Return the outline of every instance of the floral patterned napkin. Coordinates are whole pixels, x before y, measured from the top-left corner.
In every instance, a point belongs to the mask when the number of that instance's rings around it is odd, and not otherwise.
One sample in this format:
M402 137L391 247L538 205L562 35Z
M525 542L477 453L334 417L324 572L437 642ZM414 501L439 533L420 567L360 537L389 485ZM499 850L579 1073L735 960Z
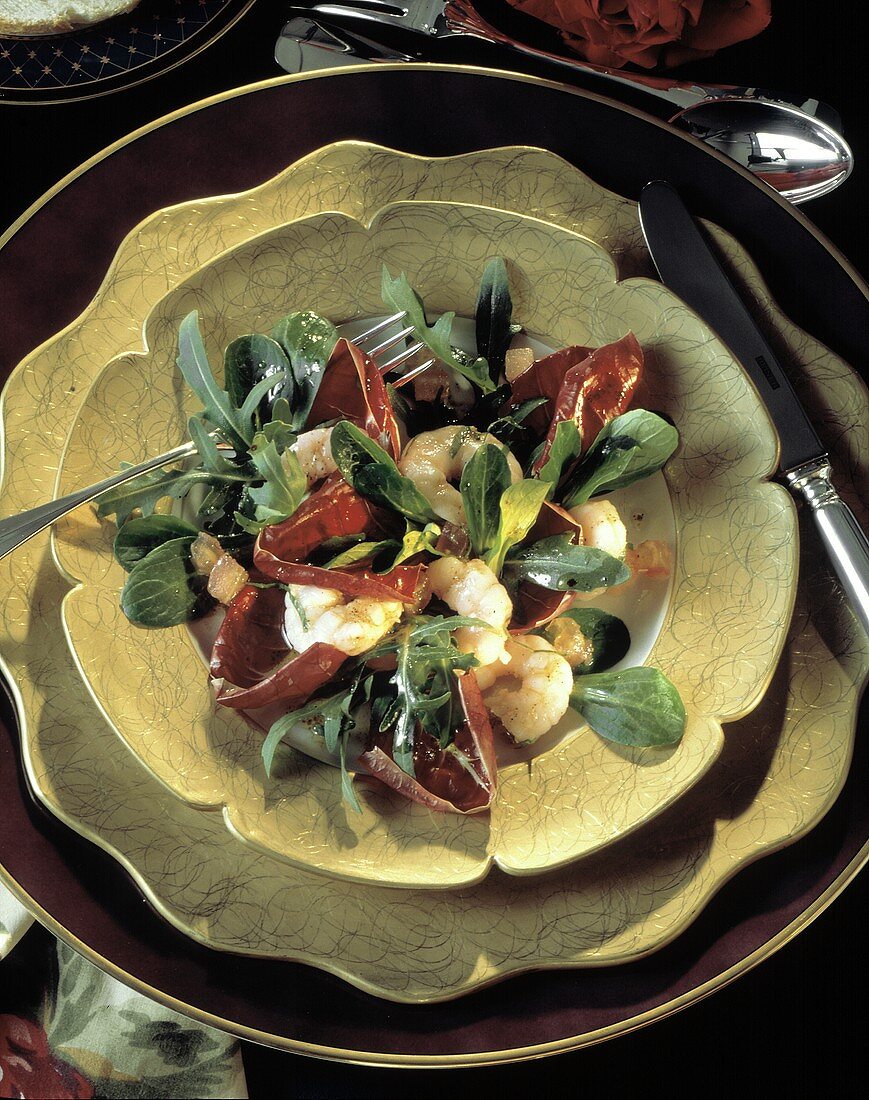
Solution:
M238 1040L173 1012L122 985L40 928L4 887L0 885L0 1098L164 1098L244 1098L248 1096Z

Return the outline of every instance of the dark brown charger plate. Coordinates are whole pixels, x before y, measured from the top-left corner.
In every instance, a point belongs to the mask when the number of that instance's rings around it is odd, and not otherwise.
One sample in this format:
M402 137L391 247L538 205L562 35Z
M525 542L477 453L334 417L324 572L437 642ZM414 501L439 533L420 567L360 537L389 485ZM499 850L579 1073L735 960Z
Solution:
M442 155L505 144L545 146L575 163L601 184L635 198L646 179L665 175L680 188L693 209L729 229L756 259L786 313L848 360L855 363L869 310L865 285L804 217L723 159L637 112L597 97L528 78L446 67L397 66L273 81L217 96L153 124L101 154L46 197L6 235L0 254L0 276L4 284L4 377L27 352L73 319L89 301L123 236L154 209L194 198L248 189L311 150L340 138L362 138L417 153ZM109 857L52 819L31 800L20 770L13 712L7 707L0 756L0 852L5 878L49 928L116 976L181 1010L260 1041L336 1058L416 1066L501 1061L570 1048L627 1030L690 1003L774 951L841 891L868 855L866 794L854 780L866 762L855 759L850 780L833 810L806 840L742 872L672 946L628 966L526 975L445 1005L387 1006L308 966L233 957L201 948L173 930L150 910L126 875ZM421 127L418 104L440 103L439 115ZM804 294L802 271L814 271L812 296Z

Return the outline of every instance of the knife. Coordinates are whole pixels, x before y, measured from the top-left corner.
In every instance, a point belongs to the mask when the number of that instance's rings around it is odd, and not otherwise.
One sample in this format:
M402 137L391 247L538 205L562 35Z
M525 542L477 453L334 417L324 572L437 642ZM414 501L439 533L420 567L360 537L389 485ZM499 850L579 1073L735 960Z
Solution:
M716 331L745 369L765 403L780 438L780 470L793 495L809 506L835 571L864 629L869 635L869 540L849 507L840 498L831 481L830 459L776 356L674 188L666 181L653 181L644 186L640 201L640 222L648 247L661 280Z

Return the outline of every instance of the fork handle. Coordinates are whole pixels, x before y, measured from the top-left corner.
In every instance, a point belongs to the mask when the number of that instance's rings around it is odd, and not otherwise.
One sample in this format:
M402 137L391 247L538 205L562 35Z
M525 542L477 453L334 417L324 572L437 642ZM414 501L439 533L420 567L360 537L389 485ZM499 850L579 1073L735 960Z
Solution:
M757 88L723 85L707 85L636 73L626 73L588 62L578 57L574 59L523 43L498 30L476 11L471 0L448 0L442 13L447 29L457 34L465 34L482 39L490 43L508 47L517 52L552 62L567 68L588 70L609 81L630 87L637 87L666 101L678 109L676 113L701 102L722 97L752 99L786 104L814 116L828 109L816 100L806 98L802 100L779 93Z
M188 442L169 451L124 470L101 481L60 498L0 521L0 559L77 507L94 499L102 494L135 478L173 462L182 460L197 452L194 442Z

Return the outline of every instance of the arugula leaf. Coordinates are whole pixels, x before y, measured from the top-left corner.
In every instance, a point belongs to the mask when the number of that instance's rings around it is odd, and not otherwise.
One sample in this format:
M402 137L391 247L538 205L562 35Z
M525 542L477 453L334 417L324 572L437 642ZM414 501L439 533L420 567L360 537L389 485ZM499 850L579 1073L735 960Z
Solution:
M449 312L442 315L432 327L428 326L420 297L412 287L404 273L393 279L385 265L383 266L381 290L383 301L397 312L404 311L407 316L407 323L413 327L415 337L428 347L443 363L475 384L485 393L491 392L495 387L489 376L488 367L485 359L479 358L465 363L462 357L456 355L450 341L450 336L455 313Z
M624 562L600 549L573 543L569 534L561 534L540 540L511 554L504 566L514 580L529 580L549 590L586 592L623 583L630 577L631 571Z
M304 426L314 402L327 365L338 339L338 331L331 322L310 311L297 311L289 314L276 324L270 334L287 355L294 385L293 404L293 425L299 429Z
M576 422L572 420L565 420L557 424L551 447L546 461L540 469L538 476L542 479L550 482L553 491L561 479L564 469L570 465L580 455L582 447L581 437Z
M475 556L481 557L489 550L496 538L501 519L501 498L511 483L511 475L507 461L500 447L490 444L483 444L474 454L464 467L460 482L460 489L466 517L468 532Z
M657 668L640 667L614 672L606 672L575 676L570 704L600 736L623 745L639 747L665 746L677 743L683 736L686 718L684 706L675 686Z
M575 673L588 673L604 671L619 661L628 653L631 643L629 631L622 620L599 608L591 607L575 607L569 609L544 626L540 632L560 652L566 651L559 642L563 641L570 647L572 636L578 633L582 635L581 641L590 648L589 659L579 665L573 664Z
M250 459L263 481L263 485L257 488L247 487L246 496L254 506L255 521L252 521L241 512L236 513L236 522L246 531L255 534L265 526L283 521L295 512L307 491L307 480L295 454L288 450L280 454L275 442L268 442L264 433L258 433L254 438L250 452Z
M250 479L244 474L217 474L207 471L194 469L189 471L175 470L156 470L139 476L101 495L96 503L98 517L105 518L115 514L118 525L122 525L137 508L146 516L152 514L157 503L164 498L183 499L195 485L243 484Z
M265 379L270 379L265 395L259 394L256 409L249 412L255 428L270 419L272 406L276 400L283 399L291 402L294 392L294 384L289 361L281 346L271 337L260 334L249 334L237 338L228 345L224 354L224 383L230 399L236 408L241 410L255 385Z
M501 497L500 519L495 539L484 560L496 575L500 575L507 552L527 535L534 523L550 488L549 482L532 479L525 479L508 486Z
M243 423L227 392L219 388L209 364L199 329L198 312L194 310L183 319L179 328L178 354L176 363L189 387L202 403L208 418L226 441L244 451L252 438L252 429Z
M487 264L482 277L475 312L477 353L487 360L491 379L496 385L505 367L505 356L512 334L511 324L512 304L509 288L509 280L505 261L501 258L494 258Z
M158 546L177 538L188 537L195 538L199 530L189 523L172 515L153 515L131 519L121 527L114 541L114 553L117 561L128 572L142 559Z
M207 601L203 601L206 579L197 574L190 559L190 548L194 539L190 535L163 542L135 564L129 574L121 594L121 609L131 622L148 627L163 627L177 625L195 617L207 607Z
M419 616L399 627L395 636L396 668L389 682L396 692L396 703L387 713L390 720L394 721L392 751L395 762L409 775L414 776L413 754L417 722L437 739L443 748L452 741L454 718L453 680L454 672L472 667L478 663L473 654L461 653L450 635L452 618L441 619Z
M335 569L344 569L352 565L371 560L381 553L397 553L402 545L397 540L393 539L374 541L360 541L355 543L339 553L325 563L324 568Z
M357 492L379 504L392 508L413 521L425 524L438 519L425 498L410 479L403 476L389 454L367 435L348 421L340 421L333 429L331 435L331 452L338 468L346 480Z
M615 418L606 424L586 454L573 470L563 493L563 506L570 508L584 503L592 496L622 488L660 469L675 451L679 441L677 430L660 416L643 409L635 409Z
M239 472L236 466L229 462L220 451L214 438L201 418L193 416L188 419L188 429L191 439L194 443L204 468L218 474L235 474Z
M272 724L261 748L261 754L267 775L271 776L275 756L278 746L295 725L314 717L329 752L338 755L343 798L355 812L362 813L352 783L352 776L348 769L347 749L349 739L356 726L356 713L361 705L370 700L373 678L361 665L350 684L340 691L328 697L312 700L301 707L284 715Z

